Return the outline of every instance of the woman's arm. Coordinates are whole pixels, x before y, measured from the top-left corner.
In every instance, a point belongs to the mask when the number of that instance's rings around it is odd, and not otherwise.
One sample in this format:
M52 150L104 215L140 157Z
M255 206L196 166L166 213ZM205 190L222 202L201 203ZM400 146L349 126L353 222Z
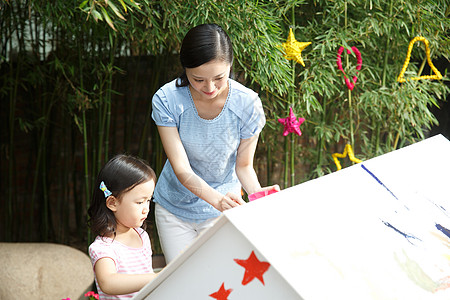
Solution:
M197 196L207 202L220 211L222 211L245 203L240 196L232 193L228 193L224 195L217 191L209 185L200 177L193 172L183 145L179 136L178 129L175 127L170 127L158 126L158 129L165 152L179 181L190 191Z
M266 187L261 187L255 171L254 169L253 162L259 135L254 135L253 137L246 139L242 139L238 148L236 163L236 173L241 183L247 194L251 194L260 191L275 189L275 190L280 191L279 185L275 185Z
M141 289L148 283L158 275L153 273L143 274L125 274L117 273L114 261L111 259L106 257L98 260L95 265L94 269L98 284L101 290L105 293L111 295L118 295L127 294L139 291Z

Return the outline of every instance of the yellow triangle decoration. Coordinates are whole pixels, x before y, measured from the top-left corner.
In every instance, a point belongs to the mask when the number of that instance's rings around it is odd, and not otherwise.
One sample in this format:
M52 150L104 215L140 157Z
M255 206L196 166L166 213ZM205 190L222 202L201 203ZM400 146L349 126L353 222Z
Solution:
M418 77L411 77L410 80L433 79L439 80L443 78L441 74L433 64L430 57L429 41L425 38L421 36L416 36L409 44L407 55L401 71L397 79L398 82L405 82L404 74L409 64L411 54L413 46L416 41L420 41L424 43L425 44L425 48L428 65L429 65L434 74L435 75L425 75Z
M332 154L332 156L337 168L337 170L341 170L342 168L342 167L338 159L336 158L343 158L347 156L347 152L348 154L348 156L351 161L356 163L360 163L363 161L358 159L354 156L354 154L352 148L350 144L346 144L344 151L341 155L341 153L336 153Z

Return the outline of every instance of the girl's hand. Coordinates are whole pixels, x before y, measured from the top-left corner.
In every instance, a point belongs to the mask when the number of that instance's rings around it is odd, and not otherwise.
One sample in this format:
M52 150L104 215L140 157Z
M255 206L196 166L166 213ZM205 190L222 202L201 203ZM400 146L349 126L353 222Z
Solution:
M222 212L226 210L246 203L242 198L233 193L229 192L221 198L217 204L216 210L217 209Z

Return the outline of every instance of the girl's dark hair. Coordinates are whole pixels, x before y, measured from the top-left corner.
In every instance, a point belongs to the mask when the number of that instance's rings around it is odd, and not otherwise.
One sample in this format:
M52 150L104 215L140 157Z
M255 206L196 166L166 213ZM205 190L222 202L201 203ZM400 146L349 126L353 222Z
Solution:
M218 59L228 63L232 66L233 60L233 50L231 40L225 31L219 26L215 24L202 24L190 29L185 36L182 42L180 53L180 61L184 71L177 81L177 87L190 85L185 70L187 68L194 68L213 60Z
M129 155L120 154L109 160L100 171L97 177L93 191L92 201L88 211L89 218L88 223L95 235L104 236L108 236L115 235L117 224L114 214L106 205L106 198L104 193L100 188L101 181L103 181L107 189L111 192L114 197L120 199L121 195L138 185L153 179L156 184L156 175L152 168L147 163L140 159ZM145 230L145 221L143 227Z

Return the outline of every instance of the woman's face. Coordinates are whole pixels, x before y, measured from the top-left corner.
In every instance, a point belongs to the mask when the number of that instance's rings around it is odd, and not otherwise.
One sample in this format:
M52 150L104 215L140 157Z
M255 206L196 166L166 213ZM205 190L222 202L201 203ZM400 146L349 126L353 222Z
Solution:
M228 80L230 73L230 69L231 67L229 63L219 60L214 60L195 68L186 68L186 74L189 81L190 85L193 90L196 97L194 98L201 100L213 100L224 93L227 93L228 89Z

